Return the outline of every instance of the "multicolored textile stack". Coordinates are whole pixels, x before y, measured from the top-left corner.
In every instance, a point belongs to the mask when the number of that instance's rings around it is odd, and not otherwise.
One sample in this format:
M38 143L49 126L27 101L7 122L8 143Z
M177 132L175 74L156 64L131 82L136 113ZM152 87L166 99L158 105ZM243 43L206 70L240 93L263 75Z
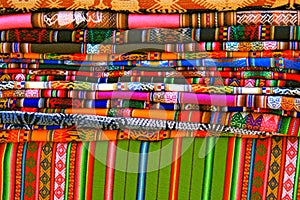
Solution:
M212 1L202 0L103 0L96 1L36 0L0 0L0 147L0 199L118 199L158 200L195 199L211 200L256 199L280 199L293 200L300 199L300 153L299 149L300 121L300 12L297 1L275 0Z

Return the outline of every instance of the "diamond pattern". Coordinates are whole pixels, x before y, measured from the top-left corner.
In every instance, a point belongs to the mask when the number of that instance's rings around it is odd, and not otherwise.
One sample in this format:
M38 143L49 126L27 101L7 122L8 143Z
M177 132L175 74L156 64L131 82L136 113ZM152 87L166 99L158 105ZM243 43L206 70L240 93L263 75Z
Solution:
M52 147L51 147L50 143L46 143L45 146L44 144L42 148L44 149L42 149L45 155L49 155L52 151Z
M56 164L56 168L60 171L62 171L65 167L65 165L63 161L61 160L59 160Z
M32 186L29 185L29 186L25 188L25 193L27 197L31 197L34 193L34 188L33 190Z
M287 174L290 176L294 173L295 169L294 165L291 163L289 163L285 168Z
M51 165L48 159L44 159L40 164L43 169L46 170L50 168L51 166Z
M28 150L32 153L34 153L38 148L38 146L36 142L30 142L28 145Z
M261 158L266 152L266 149L264 145L262 144L261 144L257 147L256 151Z
M254 178L253 181L253 185L257 188L261 187L263 185L263 181L261 177L258 176Z
M289 150L288 152L287 150L287 156L291 159L292 159L297 155L297 151L292 145L290 149Z
M57 149L57 152L60 157L62 157L65 153L66 149L65 149L64 145L59 145Z
M282 152L280 148L276 145L277 146L272 149L272 153L275 158L278 158L281 154Z
M46 184L50 181L50 177L46 174L45 173L40 177L40 181L44 184Z
M31 183L32 182L36 180L36 176L31 172L28 172L25 177L25 179L26 181Z
M56 181L59 185L62 185L64 182L64 178L60 173L56 178L55 182Z
M40 193L40 195L44 198L45 198L50 195L50 193L49 189L44 186L43 188L42 186L42 188L39 193Z
M30 169L31 169L35 167L36 167L36 163L34 158L31 156L27 159L26 164Z
M278 184L277 180L273 177L269 182L268 184L271 189L274 190L278 185Z
M58 187L55 191L55 196L58 198L62 198L64 194L64 192L62 188L60 187Z
M271 166L270 167L271 172L274 174L278 173L280 171L280 167L278 163L277 162L273 162Z
M294 185L292 181L289 179L284 183L284 186L287 191L291 191L293 189L293 185Z
M260 160L256 162L254 166L254 167L256 170L256 171L260 173L261 172L265 169L265 167L264 163Z
M262 197L257 191L253 193L251 197L251 200L261 200L262 198Z

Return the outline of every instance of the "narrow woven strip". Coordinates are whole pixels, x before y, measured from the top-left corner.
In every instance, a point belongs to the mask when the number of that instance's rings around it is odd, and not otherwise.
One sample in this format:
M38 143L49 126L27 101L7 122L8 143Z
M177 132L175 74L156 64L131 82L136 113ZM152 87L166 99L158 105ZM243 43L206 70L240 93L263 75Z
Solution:
M258 41L262 40L293 41L299 41L300 39L299 34L300 26L281 26L259 25L249 25L247 26L225 26L217 28L196 29L194 28L168 29L160 29L156 28L144 29L122 30L118 29L114 30L110 29L90 29L68 30L34 29L12 29L4 31L0 31L1 38L0 39L1 42L17 42L40 43L61 43L65 42L80 43L104 43L113 44L136 43L184 43L206 41Z
M299 140L295 137L275 137L263 139L212 137L205 138L176 138L156 142L138 141L118 141L54 143L50 142L6 143L0 145L0 158L3 169L9 174L0 177L2 196L7 199L22 198L33 198L48 199L55 194L62 198L68 199L78 195L84 199L90 199L103 196L107 199L111 198L118 199L134 199L138 197L166 199L170 196L186 199L200 197L204 199L214 198L218 199L238 198L250 198L254 196L258 198L297 198L299 158L298 150ZM23 186L32 189L30 193L19 192ZM59 187L58 181L63 181L69 187ZM52 179L52 174L60 179ZM284 184L283 192L278 192ZM58 162L52 163L53 158ZM181 191L191 191L187 193Z
M226 2L214 1L204 1L184 0L164 2L151 0L144 0L128 1L130 2L119 0L102 0L98 2L88 2L82 1L80 2L75 0L67 1L61 1L53 2L49 0L42 0L30 2L17 2L5 0L0 0L1 7L12 12L16 12L22 10L26 11L30 10L34 11L38 9L60 9L71 10L94 9L109 9L119 11L139 12L162 13L178 13L199 10L205 10L210 9L215 10L235 10L239 8L250 8L254 7L273 8L284 6L289 6L291 9L296 3L296 5L300 3L296 1L291 2L286 0L277 0L270 2L266 0L263 0L255 3L250 1L240 2L230 1Z

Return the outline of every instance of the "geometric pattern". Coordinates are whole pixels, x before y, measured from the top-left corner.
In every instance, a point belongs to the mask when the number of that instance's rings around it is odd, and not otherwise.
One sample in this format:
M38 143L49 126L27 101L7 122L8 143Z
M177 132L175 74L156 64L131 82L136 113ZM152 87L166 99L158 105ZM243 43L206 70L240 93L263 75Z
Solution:
M286 158L285 163L283 184L282 197L280 198L287 200L292 200L293 198L293 191L295 174L297 158L298 145L298 141L296 137L289 137L287 140Z
M52 149L53 143L49 143L45 142L42 147L41 157L40 164L40 180L39 195L39 199L45 199L45 200L50 198L50 190L51 172L52 153Z
M56 145L55 164L55 174L54 189L54 193L55 199L59 200L63 200L64 199L65 181L66 162L67 143L60 143Z
M251 193L251 199L262 199L263 197L263 193L265 181L264 180L265 174L267 171L267 167L266 165L268 157L267 154L268 149L267 151L268 143L272 140L268 139L264 139L266 140L257 140L256 147L256 154L254 162L253 176L252 183L253 185Z
M267 198L269 200L274 199L278 199L278 190L279 180L281 165L281 161L282 149L283 141L282 137L274 137L272 141L271 148L271 154L269 170L268 179Z

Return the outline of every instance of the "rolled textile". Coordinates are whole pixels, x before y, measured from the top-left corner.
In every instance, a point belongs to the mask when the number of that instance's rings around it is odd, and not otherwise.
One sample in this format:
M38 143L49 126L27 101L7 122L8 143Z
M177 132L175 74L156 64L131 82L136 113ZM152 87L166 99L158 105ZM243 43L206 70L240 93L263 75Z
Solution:
M92 98L96 96L100 96L102 91L127 91L156 92L190 92L200 94L252 94L275 95L296 96L296 97L300 96L300 88L294 88L272 87L244 87L222 86L203 86L196 84L190 85L168 84L162 84L140 83L133 83L131 82L127 84L126 83L110 84L101 84L100 90L94 90L88 91L89 88L85 90L77 90L76 88L72 90L60 89L37 89L15 90L5 90L0 92L0 98L77 98L88 99Z
M147 119L145 118L109 117L92 115L48 113L27 113L16 111L10 111L6 112L0 111L1 120L0 121L1 124L9 124L58 126L76 126L76 128L93 128L105 130L131 129L134 130L180 130L221 132L254 135L285 134L297 136L299 133L300 119L269 114L251 113L243 113L239 112L229 113L212 113L211 118L204 115L200 115L200 118L193 118L189 115L181 115L182 119L170 120ZM290 128L290 126L294 126L296 128ZM188 119L193 119L192 121L188 121Z
M8 143L41 142L85 142L108 141L136 140L139 141L160 141L172 138L201 138L210 136L219 137L229 137L252 138L250 139L258 138L263 139L271 137L282 137L289 136L282 134L264 135L256 134L256 135L233 133L220 132L206 131L199 131L165 130L156 131L150 130L146 131L140 130L132 130L128 129L120 130L106 130L86 128L85 129L67 128L60 128L62 129L48 130L24 130L26 129L18 130L0 130L0 135L5 136L1 138L0 143ZM39 126L27 126L30 127L36 128Z
M221 112L243 112L256 113L271 114L275 114L281 116L288 116L296 118L300 118L300 112L294 111L275 110L271 109L261 108L237 107L219 106L206 105L188 104L175 104L155 103L149 104L144 104L148 106L131 106L129 102L136 102L138 101L122 100L116 99L118 100L111 100L111 107L106 109L107 108L61 108L55 109L47 108L18 108L14 109L15 111L30 112L53 113L78 114L104 115L108 112L109 116L113 116L112 117L120 115L123 116L123 110L126 114L126 110L130 110L137 109L147 110L150 112L160 111L160 110L168 112L169 111L198 111ZM118 103L122 101L122 104ZM6 109L0 109L3 111Z
M209 28L222 26L243 25L270 25L293 26L299 26L299 10L262 10L240 11L217 12L177 14L132 14L118 13L106 11L96 11L88 10L86 11L70 11L36 12L20 14L9 14L0 16L0 26L2 30L18 28L39 28L62 29L84 29L88 28L117 29L155 28L182 28L186 27L203 28ZM17 18L20 20L15 20Z
M141 101L142 104L151 102L154 103L179 104L196 104L203 105L226 106L232 107L236 106L240 107L240 106L272 109L276 110L280 109L288 111L295 111L299 112L299 98L295 97L285 96L254 95L244 95L208 94L183 93L179 92L130 92L117 91L113 92L99 92L98 96L85 97L90 99L64 98L0 98L0 109L11 108L31 107L38 108L108 108L110 105L110 99L123 99Z
M63 43L67 42L74 43L94 43L113 44L136 43L184 43L206 41L268 41L272 40L279 41L299 41L300 39L299 34L300 26L281 26L259 25L251 25L243 26L224 26L216 28L190 28L168 29L161 28L139 29L126 30L122 29L89 29L67 30L37 29L12 29L0 31L0 42L18 42L41 43Z
M8 81L42 81L40 82L49 81L81 81L91 83L107 83L130 82L147 82L154 83L177 84L199 84L202 86L222 86L245 87L300 87L300 82L296 81L282 80L268 79L254 78L256 79L250 78L245 79L239 78L228 78L216 77L194 78L187 78L181 77L177 78L165 77L147 77L141 76L131 77L109 78L100 78L81 76L47 75L42 75L20 74L2 74L0 77L1 82ZM22 89L13 87L7 89Z
M117 78L121 77L123 80L123 77L139 77L143 76L148 77L156 77L177 78L181 78L181 80L188 78L211 78L209 77L225 78L252 79L287 80L299 82L299 74L295 73L288 73L273 71L236 71L238 72L230 71L174 71L176 70L168 71L142 71L138 70L122 71L98 72L75 71L42 69L44 70L21 69L4 69L0 71L0 74L8 74L7 79L15 74L15 78L20 77L20 81L16 84L20 86L15 86L14 82L6 81L0 81L1 86L0 88L7 85L7 89L24 89L24 84L25 82L21 80L24 79L22 74L35 75L40 75L77 76L82 76L91 77L96 80L99 78ZM70 81L70 87L73 87L74 83ZM60 81L54 81L58 84ZM63 84L65 81L61 81ZM51 82L48 83L51 84Z
M70 54L76 53L91 54L109 53L110 54L120 53L137 52L154 51L179 52L187 52L210 51L239 51L243 52L250 51L270 51L293 50L299 50L299 42L288 42L266 41L256 41L254 42L201 42L197 43L155 44L138 44L140 43L132 44L117 45L109 44L94 44L88 43L84 44L72 43L55 43L49 44L27 43L20 43L16 42L14 43L4 42L0 43L0 53L47 53Z
M14 73L19 72L23 73L22 69L40 69L42 70L49 69L49 71L55 70L58 74L59 70L63 73L72 73L77 71L82 72L108 72L129 71L133 70L138 71L157 72L180 71L208 71L212 72L217 71L225 71L229 72L242 71L264 71L268 70L274 72L289 73L294 74L298 73L298 63L292 60L288 60L287 62L279 62L270 60L270 62L266 64L254 62L252 64L248 64L247 60L243 61L236 60L232 61L232 65L230 65L231 61L228 62L216 60L215 66L211 61L207 61L208 65L198 64L201 66L193 66L192 62L193 63L198 63L195 60L183 62L179 61L175 61L173 66L172 61L168 61L148 62L135 63L132 65L129 63L122 63L126 65L120 65L119 66L120 62L115 65L103 65L102 61L98 66L96 62L90 63L84 62L81 66L81 62L67 61L66 64L60 64L60 61L57 62L52 60L51 64L45 64L46 62L42 61L39 63L31 64L35 61L25 61L28 63L20 63L16 62L12 63L0 62L0 72ZM161 66L157 65L161 62Z
M290 58L299 57L299 51L291 50L284 50L282 51L274 51L236 52L224 51L188 52L184 53L168 52L144 52L132 53L134 52L115 54L104 53L96 54L77 54L79 53L71 54L65 54L43 53L14 53L0 54L0 59L24 59L59 60L87 61L123 61L146 60L179 60L190 59L213 58L272 58L277 57Z
M159 71L165 70L165 68L172 68L180 71L180 68L176 69L176 67L190 67L191 70L196 70L202 67L207 68L219 67L228 68L242 68L251 67L274 68L289 69L300 70L300 58L290 58L279 57L275 58L208 58L193 59L177 60L156 60L128 61L101 61L97 62L93 61L83 61L61 60L47 60L25 59L0 59L0 69L14 68L43 69L60 69L88 71L102 71L106 70L110 71L119 70L128 70L135 69L148 70L150 71L155 70Z
M268 8L274 8L284 6L290 7L291 8L300 3L296 1L291 2L286 0L276 0L271 2L264 0L257 2L240 2L230 1L226 2L214 1L202 1L184 0L165 2L161 1L149 0L123 1L119 0L102 0L98 2L79 1L75 0L67 1L61 1L54 3L49 0L38 0L30 2L20 2L16 1L1 0L0 2L2 6L6 10L11 10L15 12L22 10L29 11L27 10L34 11L38 9L51 9L76 10L89 9L93 10L98 9L108 9L118 11L134 12L167 13L183 13L195 11L200 10L207 10L209 9L221 11L222 10L235 10L239 8L255 8L259 7Z

